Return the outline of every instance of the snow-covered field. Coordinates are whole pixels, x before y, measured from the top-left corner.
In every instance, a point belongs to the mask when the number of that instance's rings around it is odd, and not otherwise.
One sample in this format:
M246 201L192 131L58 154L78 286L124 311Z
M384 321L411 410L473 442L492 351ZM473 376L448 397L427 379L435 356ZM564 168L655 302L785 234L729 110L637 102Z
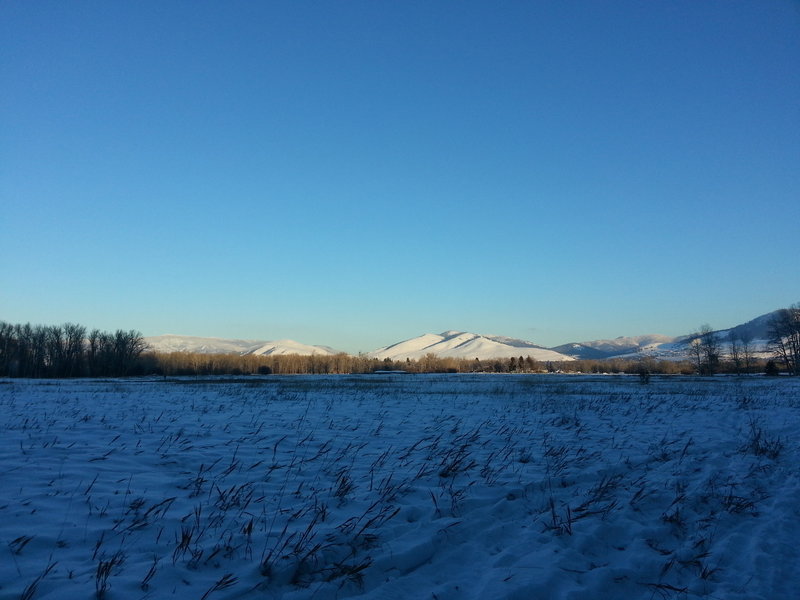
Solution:
M796 597L800 588L800 455L797 438L800 421L800 381L787 378L654 378L648 386L625 376L385 375L165 381L0 381L0 599L274 598L467 599L613 599L664 598L768 599Z

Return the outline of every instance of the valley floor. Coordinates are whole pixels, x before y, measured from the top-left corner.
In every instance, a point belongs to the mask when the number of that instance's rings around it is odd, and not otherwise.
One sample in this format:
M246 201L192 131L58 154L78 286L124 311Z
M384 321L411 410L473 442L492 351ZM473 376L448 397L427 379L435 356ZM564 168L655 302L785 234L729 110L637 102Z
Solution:
M626 376L378 375L171 380L0 381L0 600L85 598L315 599L617 599L656 598L767 599L795 597L800 576L800 446L800 381L795 379L654 377L648 386Z

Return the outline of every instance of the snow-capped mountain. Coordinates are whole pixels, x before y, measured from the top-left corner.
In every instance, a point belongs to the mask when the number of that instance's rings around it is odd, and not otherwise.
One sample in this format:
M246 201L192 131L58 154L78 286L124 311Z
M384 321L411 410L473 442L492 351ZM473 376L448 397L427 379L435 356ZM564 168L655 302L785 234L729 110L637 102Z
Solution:
M481 335L467 332L447 331L440 334L426 334L375 350L369 355L381 359L389 358L393 360L418 359L428 354L434 354L440 357L475 359L505 358L522 356L541 361L561 361L574 360L571 357L524 340L499 336Z
M726 330L721 330L717 333L722 338L728 338L732 335L741 338L756 341L762 343L769 339L770 324L778 315L779 311L775 311L762 315L745 323Z
M311 355L332 355L337 353L337 351L327 346L311 345L304 344L288 339L273 341L267 342L258 348L248 353L258 355L284 355L288 354Z
M679 352L680 348L679 341L685 338L677 338L656 334L651 334L639 336L621 337L611 339L587 341L561 345L551 349L579 359L600 359L626 355L641 352L645 352L649 354L674 350Z
M159 353L180 352L200 353L204 354L225 353L247 354L263 345L263 341L228 339L209 337L200 337L169 334L144 338L151 350Z
M168 334L159 336L146 337L145 341L151 350L159 353L180 352L186 352L206 354L223 354L232 353L239 354L276 355L290 354L313 355L325 355L336 354L335 350L326 346L309 345L291 340L265 341L199 337Z
M660 359L689 359L689 344L697 335L690 333L676 337L671 337L655 334L630 337L621 337L610 340L597 340L566 344L551 348L552 350L563 353L578 359L630 358L641 354ZM726 329L714 331L718 341L723 346L729 342L731 336L747 339L755 351L757 355L766 355L770 323L778 311L774 311L760 316L745 323Z
M419 359L430 353L442 357L478 359L528 357L540 361L568 361L578 359L630 358L645 355L660 359L680 360L689 358L689 342L695 337L691 334L676 337L654 334L570 343L548 348L520 339L450 330L439 334L429 333L377 349L368 355L376 358L398 360ZM338 352L327 346L305 344L291 340L265 341L199 337L176 335L161 335L144 339L154 352L227 353L269 355L295 354L308 355L330 355ZM715 332L721 344L726 344L731 334L749 339L756 352L764 353L770 321L776 316L774 311L734 327Z

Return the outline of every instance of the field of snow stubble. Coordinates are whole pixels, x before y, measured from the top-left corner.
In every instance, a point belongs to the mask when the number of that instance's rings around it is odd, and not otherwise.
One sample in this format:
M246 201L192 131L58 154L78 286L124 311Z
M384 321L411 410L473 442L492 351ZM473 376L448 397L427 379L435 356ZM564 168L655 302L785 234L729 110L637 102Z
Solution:
M0 600L87 598L299 599L304 598L434 599L681 598L763 599L796 597L800 581L800 460L797 437L800 420L800 381L787 378L654 378L648 386L625 376L374 375L184 380L0 381Z

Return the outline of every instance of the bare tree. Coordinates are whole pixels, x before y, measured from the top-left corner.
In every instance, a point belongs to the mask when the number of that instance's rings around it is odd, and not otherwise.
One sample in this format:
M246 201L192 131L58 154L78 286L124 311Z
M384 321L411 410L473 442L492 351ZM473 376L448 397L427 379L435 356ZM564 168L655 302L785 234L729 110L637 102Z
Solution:
M794 375L800 375L800 302L778 312L769 323L769 346L774 354L783 364L788 373Z
M728 335L728 339L731 362L733 363L734 369L737 375L742 374L743 364L743 355L741 341L739 335L732 330Z
M710 325L705 324L701 326L696 338L692 341L697 343L692 352L696 357L698 365L698 370L703 374L713 375L718 369L720 360L720 344L717 334Z
M116 375L126 375L130 373L139 357L147 347L141 333L135 330L125 331L121 330L117 330L113 336L114 370Z
M62 328L64 333L64 367L63 374L68 377L73 377L81 375L83 370L84 348L85 344L86 330L84 326L72 323L65 323Z
M739 335L739 345L745 372L748 373L752 372L754 364L754 349L752 333L746 332Z
M119 330L113 334L94 329L87 335L85 326L72 323L54 326L10 324L0 321L0 376L21 377L75 377L84 375L97 376L130 374L140 363L140 356L147 349L142 334L134 330L127 331Z
M7 376L11 375L12 363L15 359L17 348L17 344L14 335L14 325L0 320L0 376Z
M48 327L41 325L32 326L27 323L23 328L23 334L26 339L26 343L28 350L28 354L25 358L27 365L27 370L29 374L23 375L27 377L42 377L46 376L47 362L47 349Z
M692 338L689 342L689 352L694 362L697 373L702 373L702 363L703 353L701 339L699 333L693 333Z
M61 326L55 325L46 327L46 364L49 375L53 377L58 377L62 376L62 371L64 367L66 347L64 332Z
M101 370L99 362L101 351L102 337L102 332L97 329L93 329L89 334L87 339L86 352L87 373L91 377L101 375Z

